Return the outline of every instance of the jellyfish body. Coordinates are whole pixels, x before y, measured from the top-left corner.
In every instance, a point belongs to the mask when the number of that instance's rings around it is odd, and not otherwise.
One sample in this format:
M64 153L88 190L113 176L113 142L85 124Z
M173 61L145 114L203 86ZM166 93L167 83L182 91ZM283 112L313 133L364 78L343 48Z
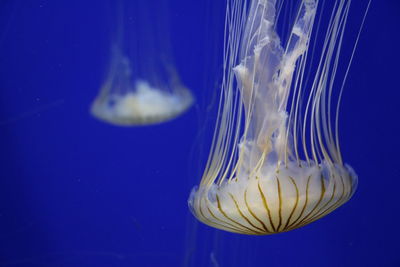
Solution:
M194 100L189 90L182 85L179 81L169 85L174 87L166 88L153 87L148 81L139 79L133 83L129 59L121 54L118 47L114 47L112 62L108 78L104 84L99 94L96 98L91 107L91 113L97 118L112 124L129 126L132 125L141 125L158 123L172 119L178 116L189 108Z
M342 40L351 0L337 0L332 8L330 20L327 26L316 70L310 70L308 54L318 7L318 0L302 0L284 43L278 34L277 25L283 2L272 0L252 0L248 9L240 0L231 0L228 5L227 29L224 82L222 86L223 105L219 112L219 117L208 162L199 187L194 188L189 199L189 205L194 215L202 222L219 229L243 234L262 235L288 231L309 224L334 210L349 200L356 189L358 177L351 167L343 163L338 140L338 112L343 86L340 90L336 105L332 104L333 90ZM333 125L331 116L331 109L335 109L336 117ZM306 72L312 72L312 80L305 77Z
M111 62L107 77L98 95L93 102L91 108L91 114L97 118L112 124L128 126L160 123L174 118L186 111L193 104L193 97L190 91L182 84L172 63L172 59L167 26L166 8L161 4L166 4L165 1L149 1L141 0L126 3L122 0L118 0L117 5L117 17L118 23L116 36L111 49ZM124 24L129 26L128 30L125 30ZM127 46L126 53L123 46ZM150 20L150 14L154 19ZM153 5L157 5L156 9Z

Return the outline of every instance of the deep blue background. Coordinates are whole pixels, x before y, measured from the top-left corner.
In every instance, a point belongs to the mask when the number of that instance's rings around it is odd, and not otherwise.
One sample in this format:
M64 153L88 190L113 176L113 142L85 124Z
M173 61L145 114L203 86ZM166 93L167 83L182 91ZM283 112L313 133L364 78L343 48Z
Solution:
M128 128L109 126L89 116L88 109L103 79L107 68L111 33L109 1L22 1L0 0L0 266L182 266L267 266L400 266L399 241L400 183L399 132L399 81L400 70L399 4L395 1L373 1L346 86L341 115L341 144L345 161L352 165L359 175L359 188L351 201L330 215L306 227L288 233L262 237L250 237L221 232L197 223L187 209L187 198L191 188L200 180L201 168L212 128L212 112L205 111L214 95L212 90L219 77L218 67L221 57L218 46L206 42L219 39L224 20L223 0L212 8L209 1L195 1L171 0L173 43L177 67L185 84L192 89L199 103L183 116L168 123L150 127ZM365 6L365 1L354 1L354 6ZM359 22L360 11L354 19Z

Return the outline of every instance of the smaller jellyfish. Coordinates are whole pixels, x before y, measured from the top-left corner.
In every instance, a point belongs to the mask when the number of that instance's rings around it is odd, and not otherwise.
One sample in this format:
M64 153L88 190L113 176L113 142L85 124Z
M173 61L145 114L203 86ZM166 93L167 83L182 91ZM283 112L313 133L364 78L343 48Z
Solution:
M133 2L119 0L117 4L117 34L112 46L110 67L105 81L98 95L91 105L91 114L95 117L111 124L123 126L145 125L159 123L173 119L187 110L193 104L193 97L191 93L181 82L171 60L172 52L169 40L166 1L148 1L140 0ZM127 52L123 51L125 46ZM128 28L129 31L123 30Z
M96 117L112 124L129 126L130 125L152 124L169 120L179 115L189 108L193 101L192 93L177 80L166 88L153 86L150 82L144 79L138 79L132 83L132 73L129 59L121 54L118 47L114 47L112 62L108 78L102 87L100 93L96 98L91 107L91 113Z

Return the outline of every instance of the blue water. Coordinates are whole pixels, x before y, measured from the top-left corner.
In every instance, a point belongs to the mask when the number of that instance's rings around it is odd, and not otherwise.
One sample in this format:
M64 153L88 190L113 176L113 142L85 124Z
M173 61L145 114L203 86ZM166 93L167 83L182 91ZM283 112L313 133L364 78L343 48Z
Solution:
M212 88L218 81L218 63L222 59L217 45L208 44L205 35L216 41L223 27L223 1L209 5L210 1L195 1L171 0L174 51L177 67L184 83L193 90L199 102L189 112L170 122L154 126L126 128L107 125L90 116L88 109L102 82L107 68L112 28L110 24L110 1L70 1L0 0L0 266L211 266L215 267L278 266L400 266L399 198L400 174L399 151L399 62L400 58L399 15L400 4L395 1L373 1L359 44L347 83L341 113L341 146L345 161L352 165L359 176L359 187L351 201L328 216L304 228L278 235L259 237L242 236L218 231L196 222L187 209L187 198L192 187L199 181L215 114L206 108L213 98ZM365 6L365 1L357 0L353 6ZM360 13L353 19L360 22Z

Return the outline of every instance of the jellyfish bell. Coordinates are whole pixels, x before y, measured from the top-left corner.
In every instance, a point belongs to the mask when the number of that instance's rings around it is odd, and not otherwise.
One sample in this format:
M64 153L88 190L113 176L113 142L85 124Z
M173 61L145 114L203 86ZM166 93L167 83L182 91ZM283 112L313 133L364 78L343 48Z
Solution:
M120 0L117 2L117 32L112 45L109 71L98 95L91 105L91 112L94 117L112 124L126 126L154 124L170 120L185 112L193 104L193 97L189 89L183 85L172 62L172 50L169 42L166 1L152 1L140 0L132 2ZM150 20L150 14L154 19Z
M333 88L338 83L334 77L338 71L340 50L351 0L335 0L329 22L326 27L316 70L311 70L310 47L319 6L319 0L301 0L285 41L277 32L279 18L282 14L282 1L266 0L251 0L247 11L245 1L233 0L228 2L224 81L222 85L222 102L209 158L200 185L192 190L189 200L189 206L193 214L202 222L216 228L241 234L264 235L288 231L308 224L328 214L349 200L357 187L358 177L351 167L343 162L338 139L338 122L339 108L343 87L342 83L336 102L332 104L334 96ZM335 111L335 118L332 124L331 110ZM305 74L312 72L312 78L308 80Z
M209 187L201 187L192 191L189 202L193 212L200 221L219 229L243 234L258 235L264 235L288 231L305 225L318 219L332 211L347 201L351 196L356 188L357 176L349 166L338 166L332 167L325 163L318 165L299 168L296 164L290 163L289 165L279 169L261 170L257 176L250 177L246 180L238 176L231 181L227 181L219 185L213 184Z

